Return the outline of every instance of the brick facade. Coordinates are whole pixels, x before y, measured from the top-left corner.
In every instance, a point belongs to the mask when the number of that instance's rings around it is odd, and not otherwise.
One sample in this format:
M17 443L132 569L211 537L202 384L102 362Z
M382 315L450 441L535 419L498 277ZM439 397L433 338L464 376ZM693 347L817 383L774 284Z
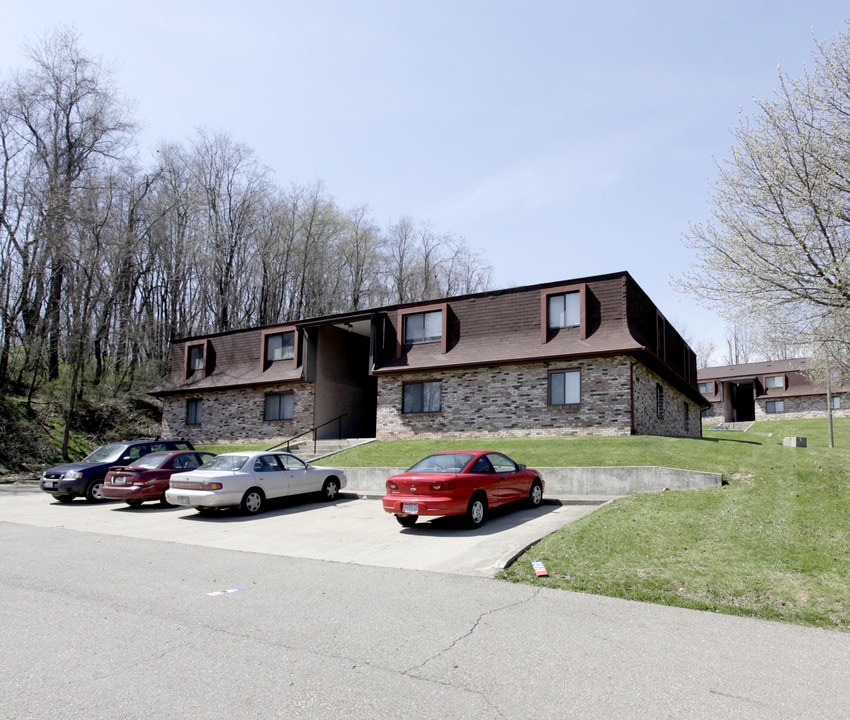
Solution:
M310 383L297 383L263 388L248 388L216 391L199 394L164 398L163 407L162 432L164 437L185 437L196 443L206 444L272 441L282 441L310 430L313 425L313 397L314 385ZM264 420L266 393L293 392L293 420L268 421ZM187 425L186 420L186 406L189 399L199 399L203 401L201 423L197 425Z
M678 436L700 436L699 409L705 405L697 389L696 355L627 273L614 274L406 304L180 340L173 344L169 372L152 394L163 398L163 435L182 435L201 443L267 441L272 444L316 428L317 435L334 432L345 438L376 437L381 439L655 434ZM271 392L292 392L294 407L292 421L264 421L265 395ZM276 357L269 353L268 340L284 333L293 333L291 357ZM192 399L202 402L201 422L187 425L187 406ZM550 381L561 400L573 404L549 405ZM420 323L434 323L427 338L414 332ZM578 310L575 316L559 311L569 303ZM405 391L410 407L421 412L404 412ZM406 383L440 383L409 388Z
M783 412L766 412L766 403L774 398L756 398L755 403L755 420L805 419L822 418L827 416L826 399L826 394L818 395L791 397L782 398L785 408ZM723 422L723 402L715 402L703 415L702 422L706 424L715 425ZM833 409L833 417L850 417L850 394L841 393L832 396L839 399L839 407Z
M632 359L623 356L568 362L550 362L387 376L380 378L378 390L378 439L565 436L588 435L628 435L632 433L631 386ZM657 376L639 365L635 365L635 398L638 415L648 415L644 408L651 402L651 417L639 423L637 433L700 436L699 405L685 398ZM441 381L441 411L434 413L403 414L401 408L403 383L435 380ZM581 373L581 404L576 406L552 406L548 404L548 375L549 371L578 369ZM655 418L656 382L661 384L669 402L663 418ZM685 429L683 404L689 403L689 428Z

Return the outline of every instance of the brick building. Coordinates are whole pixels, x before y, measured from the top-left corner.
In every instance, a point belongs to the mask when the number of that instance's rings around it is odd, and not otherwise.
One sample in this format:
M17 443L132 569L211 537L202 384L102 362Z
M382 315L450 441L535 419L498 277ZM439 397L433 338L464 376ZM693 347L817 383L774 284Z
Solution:
M835 416L850 416L850 387L843 383L840 374L836 373L831 379L828 401L826 382L814 382L809 375L809 360L804 357L790 360L770 361L704 368L698 371L698 386L702 395L711 405L703 411L703 422L715 424L726 422L745 422L758 420L826 417L829 405Z
M400 305L175 341L168 375L152 393L163 400L163 435L183 435L201 443L270 440L278 442L316 429L317 437L376 437L380 439L652 434L699 437L701 433L700 412L707 404L698 391L695 355L627 272Z

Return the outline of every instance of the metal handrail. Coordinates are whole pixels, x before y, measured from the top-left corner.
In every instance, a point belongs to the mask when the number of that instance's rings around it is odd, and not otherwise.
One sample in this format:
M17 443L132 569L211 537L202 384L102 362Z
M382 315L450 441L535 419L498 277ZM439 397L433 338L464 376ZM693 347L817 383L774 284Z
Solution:
M287 453L289 451L291 442L311 433L313 434L313 453L316 454L317 442L317 430L334 422L338 422L338 439L342 440L342 426L341 422L342 418L346 417L348 413L344 413L323 423L317 425L299 434L268 448L267 451L270 451L285 445Z

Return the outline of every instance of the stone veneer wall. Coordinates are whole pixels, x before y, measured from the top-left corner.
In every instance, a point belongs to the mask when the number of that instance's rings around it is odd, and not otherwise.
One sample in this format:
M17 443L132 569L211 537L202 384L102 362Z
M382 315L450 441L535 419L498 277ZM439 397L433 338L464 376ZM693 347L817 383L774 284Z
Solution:
M569 436L578 435L627 435L631 433L630 380L630 358L617 357L569 362L548 362L384 376L378 378L377 439L429 438ZM436 413L402 414L402 383L441 380L441 411ZM572 369L581 370L581 404L577 406L548 406L548 371Z
M701 437L700 406L675 389L643 365L636 364L634 370L635 433L641 435L646 434L685 437ZM657 387L660 383L663 391L663 415L658 416Z
M207 444L285 440L310 429L313 424L313 385L309 382L266 387L259 389L247 388L235 390L216 391L164 398L162 432L164 437L185 437L195 443ZM293 420L264 421L265 395L271 393L292 391L294 395ZM203 399L201 425L186 425L186 404L188 399Z

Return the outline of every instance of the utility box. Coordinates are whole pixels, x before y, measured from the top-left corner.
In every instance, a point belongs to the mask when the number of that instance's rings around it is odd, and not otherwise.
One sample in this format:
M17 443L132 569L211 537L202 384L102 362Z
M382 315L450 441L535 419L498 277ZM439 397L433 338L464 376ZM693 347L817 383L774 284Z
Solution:
M807 437L785 437L783 440L783 445L790 447L807 447Z

